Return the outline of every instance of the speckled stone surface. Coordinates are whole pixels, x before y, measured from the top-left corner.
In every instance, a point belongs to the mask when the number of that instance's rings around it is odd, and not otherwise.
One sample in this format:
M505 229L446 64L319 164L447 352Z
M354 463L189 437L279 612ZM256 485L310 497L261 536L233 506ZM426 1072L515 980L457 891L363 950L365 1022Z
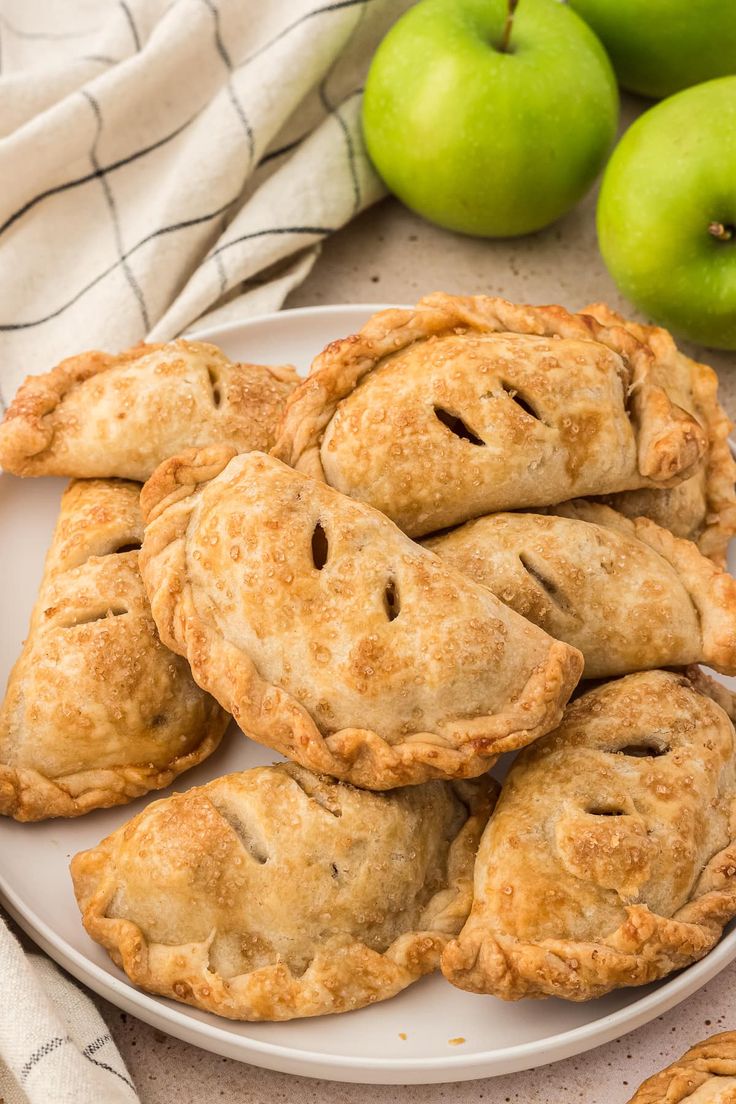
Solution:
M142 1023L96 999L134 1079L143 1104L578 1104L626 1104L641 1081L686 1051L694 1042L720 1031L736 1029L736 963L681 1006L643 1028L605 1046L572 1059L529 1071L492 1079L440 1085L394 1086L350 1085L291 1076L249 1066L196 1049Z
M641 1081L673 1060L695 1042L717 1031L736 1029L736 963L681 1006L642 1029L585 1055L536 1070L483 1081L412 1087L346 1085L292 1077L226 1060L173 1039L96 998L136 1083L143 1104L403 1104L602 1104L625 1104ZM511 241L476 241L431 227L392 200L385 200L325 243L322 255L306 282L291 296L287 306L356 302L410 302L434 289L462 293L487 293L533 303L560 303L573 309L599 298L632 315L631 307L619 296L598 255L594 223L595 195L591 195L571 214L551 228L532 237ZM715 366L720 374L723 402L732 417L736 418L736 355L693 350L694 354ZM636 113L636 103L625 104L625 121Z

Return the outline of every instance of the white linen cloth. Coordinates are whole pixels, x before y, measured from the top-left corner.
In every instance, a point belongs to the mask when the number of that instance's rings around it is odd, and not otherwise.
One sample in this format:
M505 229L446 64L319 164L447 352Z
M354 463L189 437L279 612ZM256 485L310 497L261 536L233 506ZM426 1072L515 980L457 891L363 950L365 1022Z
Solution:
M375 45L410 0L0 0L0 414L26 374L46 371L65 356L93 347L117 352L143 338L165 341L191 328L276 309L313 266L323 238L382 195L382 186L366 159L359 124L361 86ZM0 1097L8 1104L127 1104L138 1099L129 1076L94 1005L45 958L25 954L0 919Z
M139 1100L130 1077L104 1022L92 1002L47 959L39 955L26 955L0 918L0 1100L8 1104L135 1104Z
M122 349L145 337L165 341L193 327L277 309L314 264L322 239L384 193L365 155L360 130L360 91L374 47L409 0L0 0L0 394L6 406L24 375L49 370L60 358L88 348Z

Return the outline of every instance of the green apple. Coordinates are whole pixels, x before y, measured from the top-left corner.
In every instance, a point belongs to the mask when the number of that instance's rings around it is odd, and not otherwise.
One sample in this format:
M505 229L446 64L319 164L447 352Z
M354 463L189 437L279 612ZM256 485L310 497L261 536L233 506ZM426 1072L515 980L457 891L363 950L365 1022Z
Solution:
M613 154L605 172L597 212L599 244L606 264L621 290L643 311L686 337L709 346L736 349L736 77L728 77L695 86L656 105L637 120L625 134Z
M562 215L580 199L602 166L617 130L618 97L614 74L601 44L583 21L556 0L521 0L509 23L508 0L421 0L394 25L378 48L367 79L363 109L363 128L369 156L390 190L415 211L446 228L480 236L515 236L539 229Z
M661 98L695 84L736 73L736 5L733 0L569 0L570 4L598 35L608 51L620 82L627 89L650 97Z

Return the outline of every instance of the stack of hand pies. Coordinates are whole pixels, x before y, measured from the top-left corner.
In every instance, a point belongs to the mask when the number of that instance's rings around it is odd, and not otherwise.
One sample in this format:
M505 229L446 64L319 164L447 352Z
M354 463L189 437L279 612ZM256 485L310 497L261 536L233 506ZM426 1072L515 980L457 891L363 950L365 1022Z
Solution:
M163 787L216 749L232 715L246 736L280 753L288 762L236 773L156 802L71 864L85 928L140 987L237 1020L277 1020L349 1010L390 997L436 967L457 987L506 999L553 996L579 1001L662 977L708 953L736 912L736 753L730 694L697 665L736 674L736 582L725 571L726 545L736 530L735 474L714 372L683 355L665 331L627 322L598 303L581 313L436 293L410 309L379 312L358 334L330 343L302 382L291 369L232 363L213 346L184 340L120 354L84 353L23 384L0 429L0 465L18 476L70 476L24 650L12 672L0 718L0 812L21 820L80 815ZM501 790L487 772L503 752L518 752Z

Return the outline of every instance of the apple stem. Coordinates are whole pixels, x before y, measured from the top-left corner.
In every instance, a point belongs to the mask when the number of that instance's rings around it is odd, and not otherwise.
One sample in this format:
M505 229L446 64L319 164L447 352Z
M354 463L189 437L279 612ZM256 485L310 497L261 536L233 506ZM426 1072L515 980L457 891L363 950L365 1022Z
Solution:
M513 25L514 16L519 0L508 0L508 5L502 40L499 48L500 52L509 52L510 37Z
M718 240L723 241L730 241L734 235L734 227L725 225L723 223L714 221L709 224L708 230L711 235Z

